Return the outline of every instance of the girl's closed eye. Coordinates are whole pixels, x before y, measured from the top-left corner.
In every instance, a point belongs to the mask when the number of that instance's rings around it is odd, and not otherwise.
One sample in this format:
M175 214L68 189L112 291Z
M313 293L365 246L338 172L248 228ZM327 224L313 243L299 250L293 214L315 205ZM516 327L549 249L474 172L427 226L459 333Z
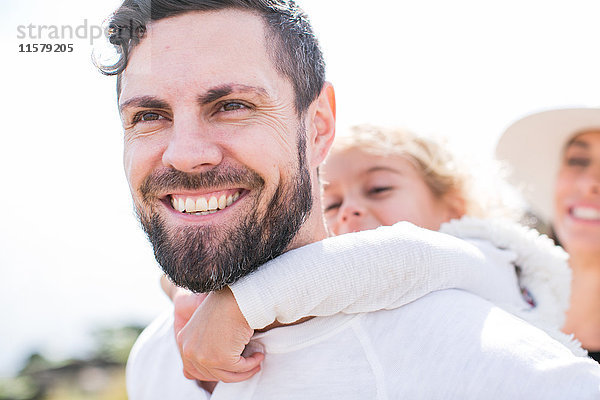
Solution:
M376 186L369 189L368 189L367 193L370 195L378 195L386 193L391 191L395 188L392 186Z
M329 212L337 210L341 206L341 202L335 202L325 206L324 212Z

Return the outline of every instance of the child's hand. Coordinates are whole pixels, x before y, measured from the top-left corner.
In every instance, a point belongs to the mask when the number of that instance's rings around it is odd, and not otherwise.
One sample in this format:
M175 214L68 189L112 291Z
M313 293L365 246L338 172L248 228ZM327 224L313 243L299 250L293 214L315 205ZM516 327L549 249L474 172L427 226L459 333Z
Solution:
M207 296L206 294L195 294L185 289L173 285L173 287L169 294L174 306L174 324L175 338L192 317L194 313Z
M208 295L195 295L189 292L185 293L178 291L173 298L175 306L175 331L177 342L184 365L184 374L186 378L207 381L239 382L250 378L260 370L260 364L264 358L264 353L255 353L247 357L240 356L254 332L250 327L241 312L230 289L226 288L220 291L212 292Z

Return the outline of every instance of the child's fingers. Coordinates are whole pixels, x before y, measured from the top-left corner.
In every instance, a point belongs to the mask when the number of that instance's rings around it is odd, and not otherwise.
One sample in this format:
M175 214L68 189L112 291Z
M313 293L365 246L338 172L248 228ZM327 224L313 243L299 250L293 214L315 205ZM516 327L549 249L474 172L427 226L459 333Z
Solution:
M184 363L183 373L186 378L191 380L208 381L217 381L220 379L209 371L203 368L197 368L191 363Z
M236 363L230 368L228 368L228 371L238 373L243 373L255 369L264 360L265 356L264 353L256 352L247 357L240 356Z
M248 357L242 357L230 367L222 368L208 368L201 365L196 365L190 362L184 362L184 373L187 378L208 381L240 382L250 378L260 370L261 363L264 359L264 354L256 352Z
M254 368L249 371L245 372L233 372L221 370L214 374L219 377L220 381L227 383L241 382L251 378L253 376L258 372L259 372L261 368L260 364Z

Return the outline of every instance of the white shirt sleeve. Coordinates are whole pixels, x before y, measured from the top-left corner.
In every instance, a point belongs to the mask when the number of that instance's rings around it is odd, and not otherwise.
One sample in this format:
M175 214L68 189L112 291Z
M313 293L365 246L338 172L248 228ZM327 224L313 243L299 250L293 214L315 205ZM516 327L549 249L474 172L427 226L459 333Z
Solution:
M338 312L355 313L397 308L436 290L452 288L463 289L499 304L522 302L515 276L514 268L506 265L511 256L496 256L494 263L478 246L452 236L420 228L407 222L401 222L391 226L329 238L288 252L267 263L251 274L241 279L230 287L244 316L253 329L263 328L276 320L283 323L290 323L306 316L327 316Z

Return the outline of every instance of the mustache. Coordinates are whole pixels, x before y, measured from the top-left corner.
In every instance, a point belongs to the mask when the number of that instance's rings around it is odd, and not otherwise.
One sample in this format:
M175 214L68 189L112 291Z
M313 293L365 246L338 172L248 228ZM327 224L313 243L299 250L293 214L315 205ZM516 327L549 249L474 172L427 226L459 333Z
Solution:
M264 184L264 179L256 172L248 168L226 167L219 167L204 172L192 174L170 168L155 171L144 179L139 189L143 199L147 201L158 198L160 194L181 190L200 190L208 187L231 186L238 186L253 189L261 188Z

